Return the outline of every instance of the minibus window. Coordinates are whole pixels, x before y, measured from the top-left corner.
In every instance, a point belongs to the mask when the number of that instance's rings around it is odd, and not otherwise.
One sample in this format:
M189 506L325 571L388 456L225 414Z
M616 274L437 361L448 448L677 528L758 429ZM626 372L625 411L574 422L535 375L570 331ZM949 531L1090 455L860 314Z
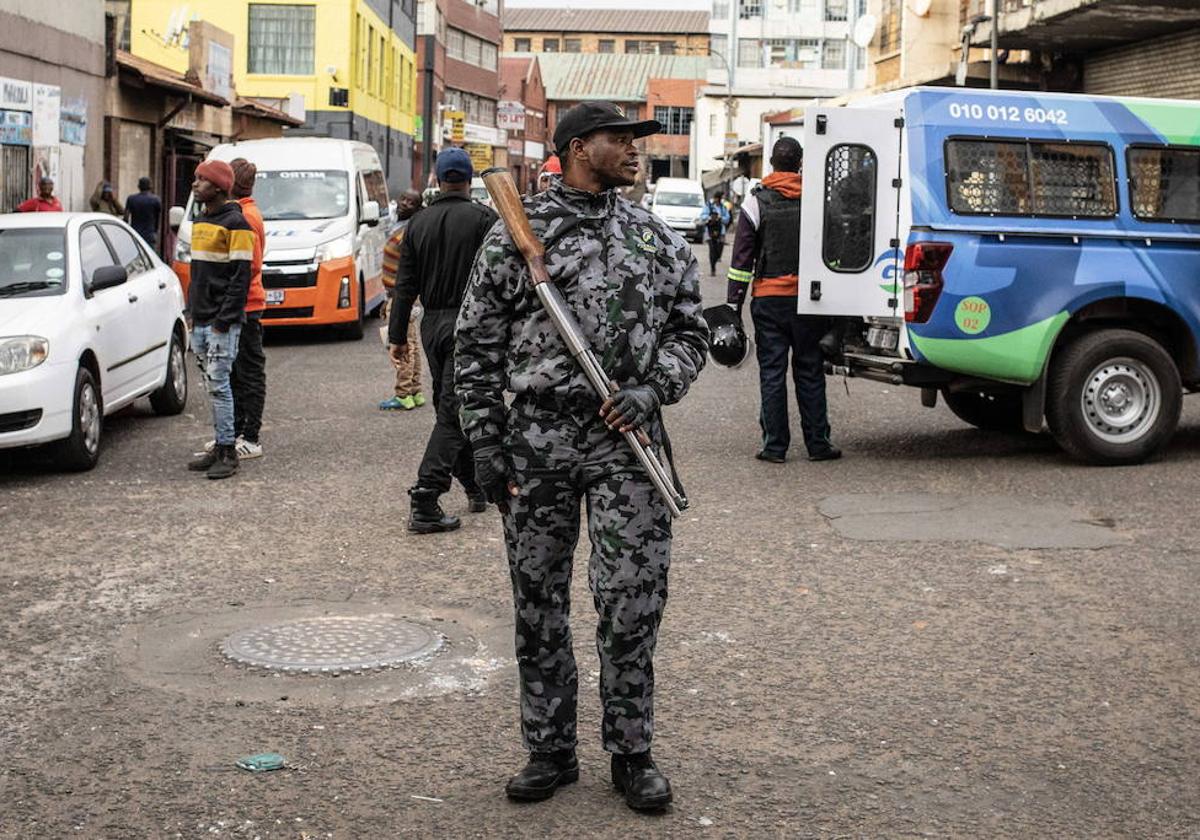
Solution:
M1200 148L1160 147L1130 147L1127 152L1130 181L1131 204L1135 217L1145 220L1174 221L1200 221Z
M950 208L958 214L980 215L1082 217L1111 217L1117 213L1114 160L1111 147L1097 143L1063 143L1014 140L952 139L946 142L947 185Z
M856 144L839 144L830 149L825 164L824 215L822 249L823 261L830 270L842 272L859 272L870 266L873 259L877 171L877 159L875 153L867 146Z

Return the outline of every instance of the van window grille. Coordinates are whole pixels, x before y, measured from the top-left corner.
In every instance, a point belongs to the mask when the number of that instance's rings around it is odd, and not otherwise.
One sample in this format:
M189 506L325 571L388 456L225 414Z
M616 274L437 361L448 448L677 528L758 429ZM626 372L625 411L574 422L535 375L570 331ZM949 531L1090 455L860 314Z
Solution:
M830 270L842 272L860 272L871 265L874 249L874 236L876 205L877 159L875 153L867 146L856 144L840 144L830 149L825 164L824 214L822 248L823 261Z
M1130 182L1130 197L1134 215L1139 219L1170 221L1200 221L1200 147L1181 148L1175 147L1130 147L1127 153Z
M947 184L951 209L958 214L1022 216L1111 217L1118 212L1112 149L1105 144L1040 142L1015 140L952 139L946 143Z

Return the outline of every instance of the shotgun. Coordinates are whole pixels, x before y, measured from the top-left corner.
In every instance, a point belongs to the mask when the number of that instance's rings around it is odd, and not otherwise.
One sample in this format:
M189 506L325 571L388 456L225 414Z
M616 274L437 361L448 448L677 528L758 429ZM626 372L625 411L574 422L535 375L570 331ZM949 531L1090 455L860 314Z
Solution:
M482 178L498 214L508 230L515 245L527 263L530 273L530 282L556 329L602 402L619 389L606 374L588 344L560 292L550 279L544 261L544 248L533 232L512 176L506 169L497 167L483 171ZM672 477L650 447L651 441L642 429L625 432L624 436L657 490L664 499L674 517L679 517L688 505L687 499L677 490Z

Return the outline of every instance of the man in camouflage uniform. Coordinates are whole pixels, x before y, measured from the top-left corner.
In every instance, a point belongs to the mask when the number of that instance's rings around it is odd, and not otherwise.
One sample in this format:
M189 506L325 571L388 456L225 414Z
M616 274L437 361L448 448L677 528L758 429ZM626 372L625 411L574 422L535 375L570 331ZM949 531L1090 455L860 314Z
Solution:
M638 167L635 139L661 130L656 121L632 122L610 103L587 102L563 115L553 138L563 164L563 179L524 203L534 231L546 247L546 266L608 375L621 387L616 396L602 405L541 306L522 258L501 225L492 230L479 252L457 324L456 377L463 429L472 443L480 487L501 505L516 611L516 653L520 672L522 731L531 761L506 786L509 797L524 800L548 799L559 785L575 781L577 674L568 619L572 555L578 539L580 500L585 499L591 552L589 580L597 612L603 747L612 754L612 779L633 809L661 809L672 799L670 784L655 766L649 752L653 728L653 651L666 598L671 536L671 514L620 432L637 426L647 431L659 452L664 438L658 406L680 401L705 362L709 332L701 316L697 263L687 243L656 217L620 197L617 188L634 183ZM504 390L514 395L506 409Z

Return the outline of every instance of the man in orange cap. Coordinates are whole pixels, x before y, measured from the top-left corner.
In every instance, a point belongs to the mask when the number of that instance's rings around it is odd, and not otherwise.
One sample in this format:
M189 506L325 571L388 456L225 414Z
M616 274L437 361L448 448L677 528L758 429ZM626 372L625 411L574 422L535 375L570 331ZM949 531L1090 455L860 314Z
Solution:
M544 192L552 184L554 180L562 177L562 171L560 159L557 155L552 155L542 166L539 172L537 182L537 192Z

